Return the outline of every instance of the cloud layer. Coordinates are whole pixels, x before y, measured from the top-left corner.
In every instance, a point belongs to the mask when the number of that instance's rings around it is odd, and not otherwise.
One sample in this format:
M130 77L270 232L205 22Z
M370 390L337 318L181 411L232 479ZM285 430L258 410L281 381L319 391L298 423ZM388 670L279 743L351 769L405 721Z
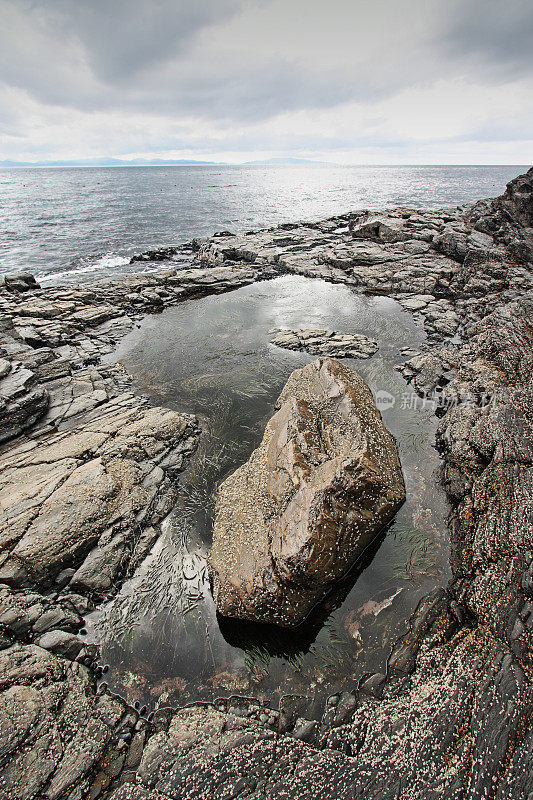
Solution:
M0 159L76 158L103 155L148 155L245 160L266 155L302 155L353 163L477 162L528 163L533 160L533 54L533 3L523 0L372 0L203 0L15 0L0 0Z

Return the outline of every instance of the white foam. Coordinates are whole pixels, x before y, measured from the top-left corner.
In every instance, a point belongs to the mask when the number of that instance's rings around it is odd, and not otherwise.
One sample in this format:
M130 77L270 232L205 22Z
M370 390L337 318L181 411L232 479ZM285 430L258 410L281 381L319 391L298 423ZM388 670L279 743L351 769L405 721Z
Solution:
M93 266L92 264L93 269L112 268L119 266L124 266L130 264L130 258L122 256L112 253L105 253ZM91 271L87 269L86 271Z
M98 260L89 264L71 269L53 273L41 273L36 275L37 279L43 282L49 281L58 282L67 277L97 272L102 272L105 274L106 270L111 270L117 267L129 265L130 259L126 257L117 255L112 253L107 253L99 258Z

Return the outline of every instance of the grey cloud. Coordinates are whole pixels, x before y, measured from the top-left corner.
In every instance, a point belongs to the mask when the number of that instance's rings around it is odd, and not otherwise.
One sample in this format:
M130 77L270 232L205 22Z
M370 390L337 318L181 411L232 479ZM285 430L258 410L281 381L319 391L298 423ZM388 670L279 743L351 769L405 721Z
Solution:
M354 94L354 88L349 82L332 79L331 75L310 74L308 70L290 62L273 59L260 64L250 65L247 69L225 63L213 64L211 70L205 73L188 76L184 73L176 79L173 75L159 76L159 84L154 91L145 85L123 101L134 108L142 104L143 108L157 113L163 109L167 112L198 115L220 120L239 120L245 122L259 121L287 111L304 108L332 107L351 99ZM383 92L377 87L373 91L374 98Z
M26 90L41 102L73 107L83 110L117 107L137 94L141 103L145 100L136 88L140 75L184 54L197 34L206 27L227 19L241 8L247 0L85 0L0 0L0 13L3 23L0 29L0 82Z
M203 149L283 149L290 138L290 146L313 149L348 149L359 146L402 147L395 135L378 142L361 124L351 140L328 133L314 139L302 134L266 136L250 132L249 126L288 111L334 108L350 100L370 104L409 88L432 85L441 78L468 77L485 85L532 72L533 1L525 0L437 0L332 0L331 27L322 34L316 10L324 10L323 0L285 0L288 13L271 14L269 25L258 29L245 17L250 8L284 9L273 0L0 0L0 82L23 89L40 103L65 110L125 112L129 117L159 116L179 122L192 115L215 122L218 137L202 140ZM478 132L483 139L497 132L511 140L519 137L524 125L521 118L510 127L503 120ZM17 116L6 117L2 128L9 137L17 134ZM168 148L179 148L179 125L175 138L168 140ZM375 127L385 128L388 122L381 120ZM157 145L163 150L165 142L158 139ZM243 135L234 133L240 123ZM224 138L225 127L232 129Z
M455 57L460 56L481 65L485 74L489 74L494 78L506 79L519 78L533 73L533 2L529 0L460 0L450 18L450 25L443 38L447 51Z
M94 0L40 0L32 4L42 13L54 13L55 18L64 30L77 37L84 46L88 60L97 77L104 82L122 82L151 65L164 61L184 49L195 35L203 28L226 19L242 7L244 0L190 0L183 2L171 0Z
M282 18L267 30L248 30L244 34L263 45L262 52L241 54L237 42L223 41L219 48L216 37L211 47L193 50L198 36L207 26L221 25L239 11L269 5L269 0L89 0L0 0L0 7L20 15L26 27L13 33L8 22L0 33L0 76L6 83L26 89L41 102L88 110L124 108L159 114L200 115L214 119L261 120L286 111L309 108L330 108L352 99L367 102L389 95L408 85L437 76L440 65L429 58L422 42L397 59L376 43L376 55L362 62L353 43L339 53L335 36L321 37L312 13L322 2L310 0L304 5L308 15L291 30L295 44L307 29L317 33L316 56L325 53L326 58L315 67L312 49L303 60L289 50L282 56L275 52L277 38L287 22ZM377 14L390 29L389 12L399 0L380 0L370 7L365 0L336 0L335 8L345 10L334 19L338 30L353 29L354 35ZM434 23L436 0L409 0L411 18L418 7ZM270 41L274 52L268 54ZM222 29L221 38L229 35Z

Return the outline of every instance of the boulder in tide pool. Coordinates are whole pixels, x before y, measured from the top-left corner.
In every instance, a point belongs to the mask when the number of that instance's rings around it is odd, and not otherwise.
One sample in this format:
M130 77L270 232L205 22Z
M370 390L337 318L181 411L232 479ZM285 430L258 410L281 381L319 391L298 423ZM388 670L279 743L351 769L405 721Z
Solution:
M216 504L213 545L208 561L216 608L221 615L290 627L300 624L337 581L344 576L405 500L405 488L395 441L385 427L369 389L359 375L333 359L319 359L292 373L278 401L278 410L269 421L261 443L248 460L219 486Z

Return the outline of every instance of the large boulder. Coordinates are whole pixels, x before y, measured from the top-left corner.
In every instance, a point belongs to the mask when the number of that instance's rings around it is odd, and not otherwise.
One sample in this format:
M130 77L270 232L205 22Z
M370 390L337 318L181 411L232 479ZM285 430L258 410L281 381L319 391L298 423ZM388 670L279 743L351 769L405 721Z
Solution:
M292 373L278 401L278 409L267 425L262 441L249 460L220 485L216 504L213 543L209 561L213 593L218 612L223 615L291 627L300 624L334 584L349 571L363 551L390 520L405 499L405 488L394 439L385 427L369 389L359 375L333 359L319 359Z

